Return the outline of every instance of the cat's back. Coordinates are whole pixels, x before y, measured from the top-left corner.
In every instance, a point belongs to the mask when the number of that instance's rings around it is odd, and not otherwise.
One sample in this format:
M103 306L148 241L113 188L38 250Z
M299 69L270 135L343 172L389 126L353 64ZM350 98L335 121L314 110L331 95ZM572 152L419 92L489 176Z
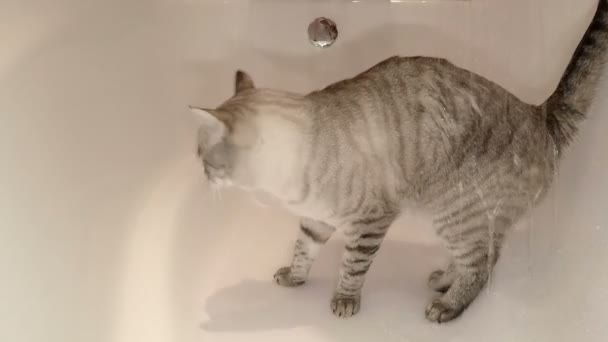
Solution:
M379 63L352 79L353 86L368 80L379 81L384 79L392 86L401 86L403 90L409 89L414 92L421 92L428 91L444 97L454 97L465 91L478 98L494 96L499 96L520 102L515 96L499 85L480 75L458 66L444 58L420 56L405 57L393 56Z
M505 119L544 128L542 115L538 107L525 103L499 85L479 75L457 66L445 59L429 57L404 57L394 56L383 61L354 77L333 84L309 95L318 106L320 115L325 119L330 117L343 123L352 121L357 117L365 117L368 121L381 120L384 114L408 121L431 120L436 124L424 126L429 129L432 136L447 127L455 136L456 141L471 129L483 126L496 129L505 129Z
M509 102L511 106L527 109L532 109L531 105L525 103L499 85L480 75L458 66L443 58L416 56L409 57L393 56L382 61L354 77L334 83L319 91L314 92L309 95L317 99L331 101L347 98L359 103L370 102L396 102L397 105L405 103L412 103L429 98L447 101L454 100L454 110L466 111L466 107L471 105L470 100L474 100L474 107L492 107L492 103L498 101ZM470 101L457 102L463 99Z
M311 94L318 108L317 113L324 124L320 131L332 135L343 131L356 137L359 146L370 146L369 150L375 151L374 158L379 159L391 170L417 184L427 184L464 175L473 175L493 167L498 163L512 163L514 157L531 159L550 168L550 161L541 161L549 157L548 148L550 141L543 116L538 107L527 104L500 86L479 75L457 66L445 59L426 57L391 57L350 79L335 83L320 91Z

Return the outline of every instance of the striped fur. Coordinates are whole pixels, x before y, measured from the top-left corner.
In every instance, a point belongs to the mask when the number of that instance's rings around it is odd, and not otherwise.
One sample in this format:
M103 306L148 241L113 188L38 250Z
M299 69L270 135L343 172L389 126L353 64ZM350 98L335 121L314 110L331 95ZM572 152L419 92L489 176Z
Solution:
M234 184L243 188L264 190L283 200L292 211L303 217L292 263L275 274L276 282L287 287L304 284L319 249L337 228L343 231L347 239L338 282L331 306L336 316L347 317L357 313L366 272L370 267L392 222L405 206L417 206L433 212L435 230L452 256L452 262L446 270L432 273L429 282L430 287L445 293L429 305L425 314L430 321L444 322L455 318L470 304L485 285L499 256L503 240L515 222L541 200L551 183L562 150L572 139L577 124L588 110L594 95L608 46L608 0L601 0L596 15L555 92L542 107L526 104L499 86L482 77L457 67L445 60L425 57L390 58L355 77L305 95L256 88L249 76L242 72L236 73L235 96L215 110L197 110L202 119L198 148L210 181L220 184Z

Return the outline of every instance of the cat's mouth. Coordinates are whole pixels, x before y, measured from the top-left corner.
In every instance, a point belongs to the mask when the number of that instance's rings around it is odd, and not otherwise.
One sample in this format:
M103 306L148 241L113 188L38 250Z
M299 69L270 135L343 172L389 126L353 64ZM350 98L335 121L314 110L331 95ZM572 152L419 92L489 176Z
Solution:
M228 178L225 169L216 166L206 161L203 161L203 167L205 175L209 182L214 185L221 186L227 186L231 183Z
M223 170L205 166L204 169L205 175L208 181L212 186L218 188L231 186L233 183L227 176L225 171Z

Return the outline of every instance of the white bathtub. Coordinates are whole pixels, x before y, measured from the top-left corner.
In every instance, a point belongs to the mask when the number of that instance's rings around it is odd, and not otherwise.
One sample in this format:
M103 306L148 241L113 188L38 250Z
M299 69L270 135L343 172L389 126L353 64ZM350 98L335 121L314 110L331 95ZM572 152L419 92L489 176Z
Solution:
M328 309L341 249L339 238L324 249L306 286L296 289L279 288L272 283L273 271L289 262L297 219L276 206L260 207L248 195L226 190L219 201L208 190L194 152L195 122L187 110L187 104L215 106L231 95L235 68L247 69L259 85L305 92L353 75L394 54L443 56L499 83L529 102L540 103L552 92L593 13L596 0L531 0L414 1L392 4L388 0L334 1L193 0L107 1L58 0L54 1L5 0L0 3L0 190L0 342L323 341L608 341L608 137L608 100L605 86L574 147L567 153L555 186L546 200L512 235L489 287L458 321L440 326L426 322L422 312L434 294L424 286L428 273L442 265L444 257L423 217L404 217L394 226L368 278L361 312L353 319L339 320ZM340 33L335 45L322 51L307 42L306 26L316 16L327 16L336 21Z

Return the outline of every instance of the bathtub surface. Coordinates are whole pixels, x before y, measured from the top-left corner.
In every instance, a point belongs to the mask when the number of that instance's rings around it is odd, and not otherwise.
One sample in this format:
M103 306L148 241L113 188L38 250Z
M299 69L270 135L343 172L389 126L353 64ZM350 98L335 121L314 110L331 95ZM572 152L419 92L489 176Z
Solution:
M561 0L381 1L161 0L53 1L7 0L0 2L0 154L4 161L0 173L0 340L15 342L99 342L377 341L519 341L608 341L608 177L608 134L608 89L605 85L574 146L568 151L549 197L512 233L489 286L459 320L440 326L425 321L424 309L435 294L424 286L429 273L444 264L446 256L431 233L427 218L415 215L404 216L394 226L367 278L361 313L349 320L336 319L328 308L343 245L337 237L322 252L305 287L282 289L272 282L273 271L289 262L298 220L266 198L228 189L217 195L209 190L195 156L195 122L186 105L216 106L231 95L235 69L246 69L260 86L308 92L360 72L394 54L441 56L497 82L528 102L541 103L554 89L593 13L596 0ZM334 46L320 51L307 42L306 27L317 16L331 17L338 24L339 36Z

